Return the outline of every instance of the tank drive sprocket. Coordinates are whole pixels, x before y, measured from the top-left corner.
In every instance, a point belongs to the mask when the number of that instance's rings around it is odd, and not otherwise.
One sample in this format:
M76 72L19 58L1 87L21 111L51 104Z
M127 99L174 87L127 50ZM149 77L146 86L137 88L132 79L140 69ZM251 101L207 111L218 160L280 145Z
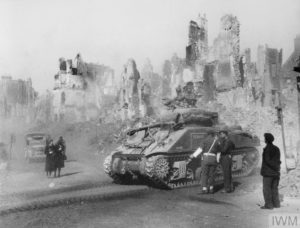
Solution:
M119 184L130 184L132 180L132 175L130 173L120 174L114 173L112 170L112 155L110 155L106 157L104 161L104 170L106 174L107 174L113 179L114 183Z

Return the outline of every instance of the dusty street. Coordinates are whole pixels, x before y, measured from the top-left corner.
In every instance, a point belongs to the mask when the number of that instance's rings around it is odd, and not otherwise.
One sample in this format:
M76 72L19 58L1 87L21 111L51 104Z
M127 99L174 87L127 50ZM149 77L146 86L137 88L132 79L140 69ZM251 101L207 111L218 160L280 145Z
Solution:
M186 188L168 191L153 189L147 190L128 196L116 196L103 199L77 201L70 204L60 203L57 207L43 208L36 210L25 210L21 212L9 213L0 217L0 227L10 227L14 228L23 227L29 228L34 227L268 227L268 214L279 212L298 212L300 206L297 201L283 197L282 208L271 211L262 211L258 206L263 204L261 180L258 170L255 175L235 180L236 191L231 194L222 194L218 192L213 195L199 195L200 187ZM126 189L126 186L118 185L111 185L112 180L103 172L103 159L109 151L102 153L97 153L96 144L89 144L94 133L94 129L87 130L83 127L80 133L78 129L69 130L63 133L66 137L68 160L60 178L46 178L44 171L44 162L37 162L29 163L24 160L23 153L24 142L23 135L18 135L16 144L14 145L13 158L8 176L2 181L1 206L7 206L17 203L21 203L37 199L52 199L58 196L62 198L68 195L72 196L76 190L91 191L95 188L108 185L114 187L100 190L106 192L113 191L117 192Z
M152 190L129 197L120 197L94 202L85 202L39 210L14 213L2 216L1 219L1 227L10 227L14 228L21 227L27 228L38 227L268 227L268 214L273 213L290 212L294 213L299 212L300 205L299 201L286 198L283 199L282 208L270 211L261 210L258 206L263 203L261 191L260 176L252 176L245 178L236 180L236 191L231 194L227 194L217 193L213 195L198 195L199 188L195 187L191 188L185 188L171 191L157 190Z
M212 227L229 228L286 227L300 227L300 41L299 26L300 0L233 0L229 1L215 0L157 0L71 1L40 1L36 0L18 1L0 0L0 228L78 227L83 228L114 227L147 228L174 227L191 228Z

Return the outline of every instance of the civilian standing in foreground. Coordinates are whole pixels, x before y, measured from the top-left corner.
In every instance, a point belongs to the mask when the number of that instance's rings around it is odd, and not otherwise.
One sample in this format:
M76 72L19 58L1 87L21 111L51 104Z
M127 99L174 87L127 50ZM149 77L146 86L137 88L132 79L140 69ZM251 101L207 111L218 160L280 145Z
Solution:
M264 135L266 146L263 150L262 159L261 174L263 177L263 193L265 204L261 209L271 209L280 207L280 202L279 197L278 188L280 177L280 163L281 165L280 156L280 151L277 146L273 145L274 137L271 133L265 133Z

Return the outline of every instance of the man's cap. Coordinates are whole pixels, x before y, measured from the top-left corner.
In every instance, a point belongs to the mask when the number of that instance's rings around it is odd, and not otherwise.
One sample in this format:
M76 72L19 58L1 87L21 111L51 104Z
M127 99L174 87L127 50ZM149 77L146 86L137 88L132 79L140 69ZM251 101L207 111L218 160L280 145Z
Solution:
M274 140L274 136L270 133L265 133L264 136L266 141L270 143L272 143Z
M228 134L228 131L226 130L220 130L219 133L223 133Z
M219 133L223 133L228 134L229 130L228 131L228 127L222 127L219 131Z

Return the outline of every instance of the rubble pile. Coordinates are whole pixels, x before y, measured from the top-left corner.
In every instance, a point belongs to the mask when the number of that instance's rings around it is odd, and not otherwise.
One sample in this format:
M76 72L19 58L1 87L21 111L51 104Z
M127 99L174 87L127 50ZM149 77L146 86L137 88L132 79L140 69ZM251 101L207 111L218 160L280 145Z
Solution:
M213 101L215 102L211 102L204 106L205 109L209 111L215 111L219 113L220 122L230 126L239 125L244 129L251 132L256 134L261 138L263 137L263 133L268 131L273 133L280 138L280 126L276 122L276 115L275 111L270 108L262 108L252 107L249 105L250 109L245 109L240 107L228 106L222 104L217 101Z
M298 165L299 166L295 169L291 171L286 174L282 175L279 186L280 192L285 195L291 197L300 197L300 166Z

